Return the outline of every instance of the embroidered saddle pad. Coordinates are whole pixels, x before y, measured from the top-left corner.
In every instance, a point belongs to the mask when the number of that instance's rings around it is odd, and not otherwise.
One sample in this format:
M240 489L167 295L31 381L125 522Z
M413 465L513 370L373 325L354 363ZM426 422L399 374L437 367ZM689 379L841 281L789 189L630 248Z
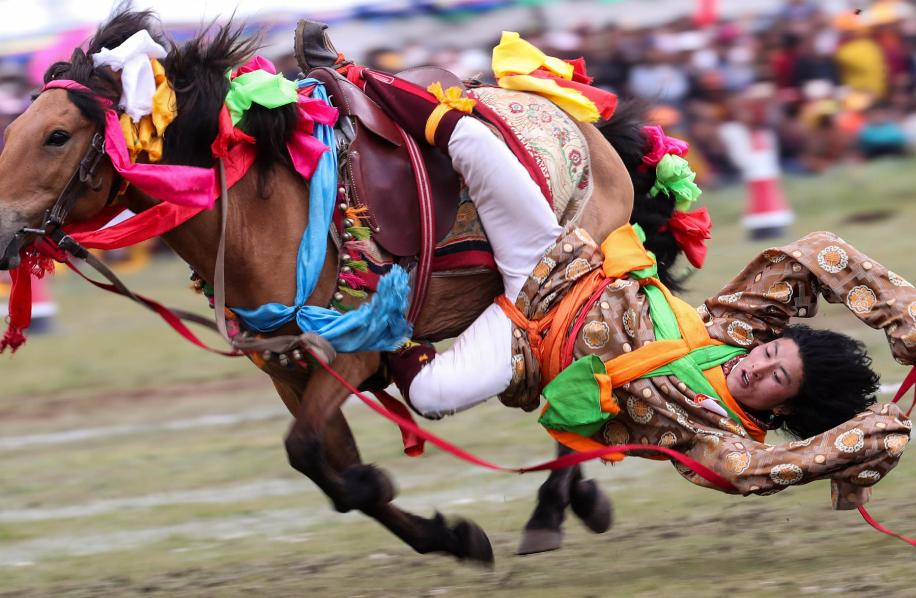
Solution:
M579 127L571 117L549 100L539 95L493 87L477 87L470 91L486 108L485 113L492 122L488 123L495 134L503 139L516 154L529 170L536 169L546 183L560 225L578 221L591 195L593 188L588 145ZM483 268L495 269L492 252L466 188L462 184L457 215L450 231L436 246L432 271L443 272ZM378 276L387 272L395 258L378 244L372 241L364 255L370 267L369 288L373 289Z

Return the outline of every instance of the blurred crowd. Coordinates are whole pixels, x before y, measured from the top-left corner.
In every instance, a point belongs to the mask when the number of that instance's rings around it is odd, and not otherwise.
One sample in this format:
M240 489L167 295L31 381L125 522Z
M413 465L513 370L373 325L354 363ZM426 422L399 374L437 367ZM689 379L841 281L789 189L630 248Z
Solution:
M740 162L755 131L766 131L776 153L780 172L815 173L839 164L916 151L916 0L863 0L859 9L855 0L785 0L737 20L722 19L715 12L716 0L696 0L697 13L662 25L642 28L585 25L565 32L545 27L521 34L549 54L566 58L584 56L595 85L617 92L621 98L641 98L653 106L650 117L673 134L691 142L690 160L700 183L707 186L747 179ZM488 80L492 43L482 47L441 47L428 38L400 41L356 57L363 64L394 72L414 66L438 63L462 77ZM0 59L0 127L4 127L24 109L35 86L28 76L29 64ZM289 54L275 57L284 72L296 73L295 59ZM738 134L744 126L750 133Z
M816 173L839 164L916 151L916 11L912 2L877 0L857 9L853 2L804 0L774 1L772 9L730 22L700 13L659 26L639 29L584 26L572 31L526 31L521 35L551 55L566 58L584 56L595 85L612 90L622 98L639 97L654 105L650 117L670 132L691 142L691 161L701 183L707 186L747 179L740 163L745 148L735 129L771 131L781 171L803 174ZM430 48L416 42L402 46L375 49L362 62L391 71L427 63L444 65L465 78L488 76L490 48Z

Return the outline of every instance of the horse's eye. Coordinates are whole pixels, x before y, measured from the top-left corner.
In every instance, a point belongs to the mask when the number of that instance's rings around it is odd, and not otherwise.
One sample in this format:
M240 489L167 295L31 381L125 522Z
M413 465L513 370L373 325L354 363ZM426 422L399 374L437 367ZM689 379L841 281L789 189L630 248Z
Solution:
M70 134L65 131L61 130L54 130L48 137L45 142L45 145L59 147L65 144L70 138Z

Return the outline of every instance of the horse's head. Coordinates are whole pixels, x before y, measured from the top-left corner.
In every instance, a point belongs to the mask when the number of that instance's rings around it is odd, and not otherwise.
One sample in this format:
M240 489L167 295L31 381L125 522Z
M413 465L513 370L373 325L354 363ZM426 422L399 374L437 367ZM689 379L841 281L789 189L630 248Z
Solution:
M67 217L67 222L78 222L92 217L104 207L116 181L110 161L106 157L95 164L87 164L94 157L91 149L96 132L104 136L105 116L104 102L117 103L121 95L119 75L106 67L96 68L90 56L102 49L117 47L137 31L151 28L153 16L149 11L135 12L125 9L114 15L100 27L88 45L88 50L75 49L69 61L56 63L49 68L44 77L46 83L55 80L70 80L79 83L82 89L48 89L39 94L29 108L6 129L4 150L0 157L0 269L15 268L19 262L18 247L28 242L33 231L46 225L51 210Z
M91 96L71 98L76 93L63 89L51 89L40 94L32 105L5 130L6 145L0 159L0 269L15 268L19 263L18 247L28 234L27 229L39 229L58 200L67 201L72 194L73 203L68 220L78 221L90 218L104 207L113 183L112 168L105 159L90 173L88 164L81 168L81 163L90 153L93 137L102 130L104 121L101 108Z

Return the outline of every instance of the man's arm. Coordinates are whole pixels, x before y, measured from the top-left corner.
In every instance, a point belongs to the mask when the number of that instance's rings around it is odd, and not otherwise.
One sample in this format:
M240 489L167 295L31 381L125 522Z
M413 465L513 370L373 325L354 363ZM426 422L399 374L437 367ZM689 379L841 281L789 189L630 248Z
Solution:
M780 335L792 317L811 317L816 313L818 295L832 303L843 303L858 318L870 327L885 330L892 353L898 362L907 365L916 364L916 289L908 282L830 232L815 232L789 245L764 251L714 297L709 298L699 310L708 328L711 337L729 344L750 347L773 339Z
M741 494L770 495L791 486L829 478L832 482L832 502L835 509L852 509L868 501L871 487L886 476L896 465L909 440L911 424L894 404L872 406L848 422L811 438L780 445L767 445L732 434L706 434L701 429L685 453L730 481ZM679 472L691 482L706 487L714 487L700 476L676 464Z

